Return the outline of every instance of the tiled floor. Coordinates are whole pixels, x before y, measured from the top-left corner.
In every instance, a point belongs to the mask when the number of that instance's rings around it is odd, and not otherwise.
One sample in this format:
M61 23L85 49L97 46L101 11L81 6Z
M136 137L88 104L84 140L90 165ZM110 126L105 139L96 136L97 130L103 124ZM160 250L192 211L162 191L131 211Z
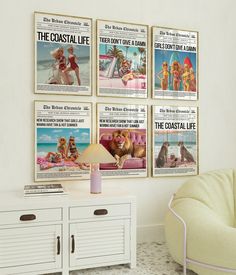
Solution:
M137 250L137 268L131 269L126 265L122 265L107 267L91 269L77 271L71 272L71 275L119 275L123 274L132 275L182 275L182 267L173 261L171 257L168 252L165 244L157 243L144 243L138 245ZM196 273L189 271L187 275L193 275Z

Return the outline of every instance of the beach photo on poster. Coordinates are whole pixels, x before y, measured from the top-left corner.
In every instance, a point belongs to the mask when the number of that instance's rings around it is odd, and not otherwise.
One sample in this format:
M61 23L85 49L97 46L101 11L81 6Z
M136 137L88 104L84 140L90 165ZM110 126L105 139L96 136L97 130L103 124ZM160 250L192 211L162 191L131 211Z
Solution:
M35 93L54 94L91 95L91 46L92 24L92 19L86 18L46 13L35 12Z
M97 66L98 95L122 97L128 97L147 98L147 76L146 76L148 64L148 50L147 52L148 44L148 27L145 25L141 25L122 22L97 20L97 57L98 61Z
M196 70L196 53L187 52L173 51L168 50L168 51L163 50L155 49L155 69L154 67L155 73L155 90L166 90L177 91L196 92L196 77L197 79Z
M73 45L73 46L66 44L52 43L37 41L37 84L43 84L62 85L89 86L90 84L90 47L83 45Z
M104 88L133 89L137 90L143 89L145 93L146 85L146 48L128 46L118 45L103 44L99 43L99 85Z
M196 175L198 172L198 110L196 107L174 106L153 106L153 172L153 176L163 176L186 175Z
M154 149L155 161L154 168L168 168L189 167L196 167L196 157L197 159L196 151L197 153L196 146L196 132L175 132L171 132L162 133L156 132L155 135L155 145ZM164 148L166 148L166 161L162 158L164 155ZM163 156L162 154L163 151Z
M86 128L74 129L76 128L37 128L37 142L36 146L37 154L37 170L40 171L50 170L59 171L65 171L88 170L90 165L78 163L77 160L78 156L89 146L90 142L90 129Z

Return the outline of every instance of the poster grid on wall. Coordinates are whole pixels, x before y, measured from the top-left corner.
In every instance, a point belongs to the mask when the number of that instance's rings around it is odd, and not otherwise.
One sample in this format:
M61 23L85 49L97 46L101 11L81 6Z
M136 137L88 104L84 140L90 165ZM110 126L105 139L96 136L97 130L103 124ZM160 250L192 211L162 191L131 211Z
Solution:
M199 35L197 31L180 30L172 28L160 27L152 27L152 97L159 99L166 99L189 100L193 101L198 100L199 95L198 66L198 43L199 45L198 37Z
M35 181L75 180L76 179L89 179L90 175L90 165L83 163L78 163L77 160L78 156L88 147L91 142L92 116L92 107L91 103L66 102L58 101L35 101L35 177Z
M35 35L35 93L48 94L73 95L92 95L92 90L91 86L92 56L91 46L92 44L92 19L80 17L55 14L50 13L34 12Z
M199 170L199 166L198 162L199 158L198 153L198 107L174 106L152 106L152 173L153 177L168 176L182 176L197 175Z
M148 64L148 25L143 25L131 23L103 20L97 20L97 95L100 96L125 97L142 98L147 98L148 84L147 72Z
M147 136L148 114L147 106L143 105L104 103L97 103L97 142L103 145L114 157L117 161L116 163L100 164L100 170L104 178L120 178L143 177L147 177L148 173L147 160Z

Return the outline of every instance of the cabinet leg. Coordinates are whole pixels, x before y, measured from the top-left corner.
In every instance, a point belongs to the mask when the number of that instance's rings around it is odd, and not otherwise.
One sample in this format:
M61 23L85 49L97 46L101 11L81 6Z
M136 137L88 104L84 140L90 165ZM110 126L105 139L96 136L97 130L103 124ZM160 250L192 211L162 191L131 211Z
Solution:
M62 275L69 275L69 270L63 270Z

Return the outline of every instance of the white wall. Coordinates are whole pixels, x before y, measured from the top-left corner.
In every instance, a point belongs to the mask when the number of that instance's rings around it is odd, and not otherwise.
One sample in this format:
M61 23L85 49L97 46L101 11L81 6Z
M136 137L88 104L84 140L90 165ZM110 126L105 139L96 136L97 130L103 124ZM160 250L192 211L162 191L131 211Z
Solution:
M8 0L1 3L0 20L1 31L0 58L1 65L0 72L1 79L0 84L1 95L0 122L1 127L0 144L1 153L0 164L0 191L22 189L23 185L33 183L34 159L33 152L34 148L33 109L33 100L71 100L100 102L109 100L106 98L45 95L34 95L34 62L33 51L34 47L33 34L33 11L40 11L104 19L109 19L178 28L198 30L200 34L200 99L197 104L200 108L200 172L220 168L236 166L236 120L235 104L236 100L235 79L235 56L234 52L236 48L235 27L236 22L235 17L236 2L232 0L224 0L220 1L212 0L183 0L179 1L143 0L130 1L124 0L117 1L105 0L36 0ZM139 240L157 240L162 238L162 226L168 200L173 192L185 181L187 177L165 178L130 179L104 180L104 188L109 185L127 187L128 190L137 195L138 203L138 210ZM176 103L171 101L159 101L149 98L145 104L171 104ZM76 188L89 182L68 182L69 188ZM126 102L126 99L109 99L110 102ZM138 104L145 101L131 99ZM189 102L189 106L196 104Z

